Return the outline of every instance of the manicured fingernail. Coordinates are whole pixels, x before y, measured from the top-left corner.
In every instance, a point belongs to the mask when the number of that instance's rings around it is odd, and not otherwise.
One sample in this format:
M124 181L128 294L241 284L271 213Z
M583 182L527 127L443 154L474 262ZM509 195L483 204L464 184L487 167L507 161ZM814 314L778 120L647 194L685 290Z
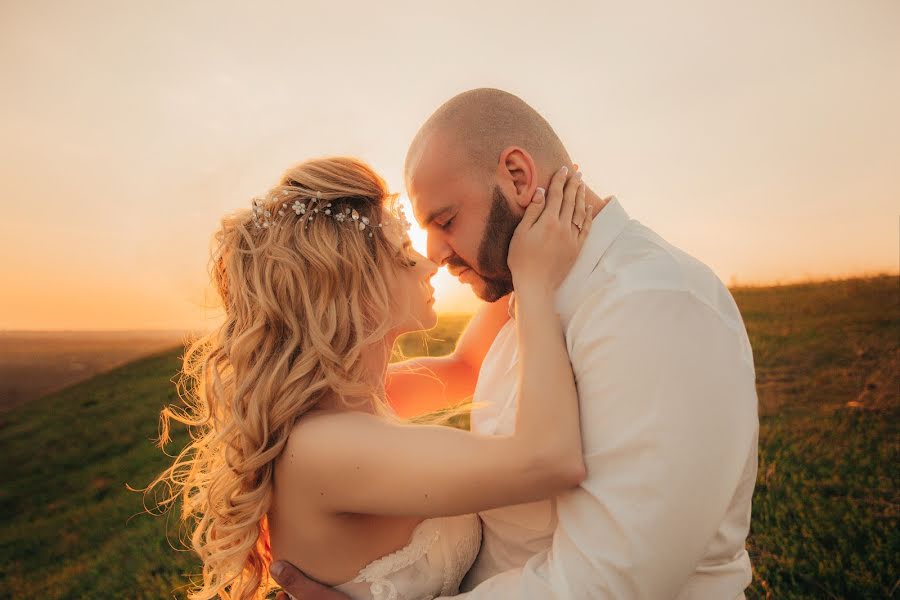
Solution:
M535 192L535 196L534 200L537 201L542 201L544 197L545 193L545 192L544 188L540 187L538 187Z
M567 166L563 166L560 171L563 176L569 175L568 174L568 168Z
M276 562L271 565L270 569L270 573L275 577L279 577L284 569L284 565L280 562Z
M575 173L574 176L577 180L581 180L583 176L583 173L579 171Z

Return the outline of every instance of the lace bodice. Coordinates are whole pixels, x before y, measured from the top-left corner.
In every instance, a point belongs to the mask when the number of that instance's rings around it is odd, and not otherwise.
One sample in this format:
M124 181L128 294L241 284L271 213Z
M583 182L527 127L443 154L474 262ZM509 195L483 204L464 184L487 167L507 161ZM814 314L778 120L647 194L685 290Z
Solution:
M475 559L481 545L481 524L478 516L473 514L453 517L445 517L428 519L419 524L412 532L409 544L399 550L374 561L362 569L354 580L335 587L355 600L431 600L439 596L455 595L462 579Z

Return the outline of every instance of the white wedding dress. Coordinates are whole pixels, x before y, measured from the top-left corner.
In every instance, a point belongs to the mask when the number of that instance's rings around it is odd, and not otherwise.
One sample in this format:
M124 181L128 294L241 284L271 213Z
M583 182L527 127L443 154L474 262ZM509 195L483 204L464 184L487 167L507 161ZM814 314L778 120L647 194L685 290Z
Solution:
M354 580L334 587L354 600L430 600L437 597L457 594L460 582L472 564L480 548L481 540L481 525L479 517L475 514L427 519L413 529L409 543L403 548L372 562L361 570Z

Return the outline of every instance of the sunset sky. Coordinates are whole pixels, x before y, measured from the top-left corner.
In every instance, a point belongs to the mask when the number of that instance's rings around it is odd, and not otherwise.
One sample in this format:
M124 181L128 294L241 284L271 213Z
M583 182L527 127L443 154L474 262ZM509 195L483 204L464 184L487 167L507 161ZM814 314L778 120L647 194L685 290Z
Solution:
M455 93L475 87L499 87L523 97L551 122L597 194L615 194L630 214L711 266L726 283L759 283L899 270L900 224L900 1L888 0L719 2L316 2L43 2L23 0L0 2L0 199L3 215L0 225L0 329L167 329L205 327L217 313L206 308L208 241L221 216L268 188L288 165L316 155L351 154L370 162L400 192L402 162L410 139L432 110ZM439 310L469 310L476 304L470 293L443 272L437 278Z

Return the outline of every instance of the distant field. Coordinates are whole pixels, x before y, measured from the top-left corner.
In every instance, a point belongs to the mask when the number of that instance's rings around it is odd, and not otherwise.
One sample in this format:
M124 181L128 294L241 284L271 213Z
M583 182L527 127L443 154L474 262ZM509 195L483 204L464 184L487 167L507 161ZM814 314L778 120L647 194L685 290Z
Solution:
M411 357L422 356L443 356L453 351L460 333L472 316L465 314L442 314L436 327L426 332L408 334L399 338L394 354L394 360Z
M898 534L900 425L900 281L896 276L828 283L733 290L748 327L756 358L761 420L760 461L750 546L756 574L749 598L897 598L900 538ZM176 399L170 380L177 371L179 350L173 350L114 370L6 413L0 425L0 451L4 456L0 480L0 597L37 599L68 598L184 598L185 573L199 571L191 553L173 551L168 544L178 545L177 517L172 515L165 540L166 519L142 514L140 495L126 491L124 485L144 486L168 461L153 445L160 406ZM426 345L419 336L407 337L402 343L405 355L445 353L452 346L466 317L444 317Z
M183 340L182 332L60 332L0 331L0 412L110 369L127 363L137 358L172 347Z

